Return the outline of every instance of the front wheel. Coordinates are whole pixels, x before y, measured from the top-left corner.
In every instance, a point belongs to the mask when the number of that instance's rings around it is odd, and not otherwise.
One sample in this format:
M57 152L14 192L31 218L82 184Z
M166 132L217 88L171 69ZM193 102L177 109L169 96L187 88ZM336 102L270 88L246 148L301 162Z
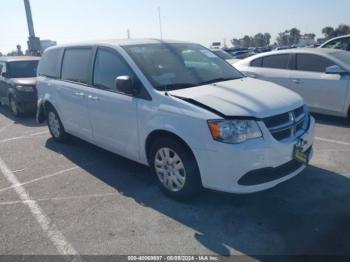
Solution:
M49 130L53 138L57 141L62 143L67 141L68 135L65 131L61 121L55 109L51 106L49 106L47 110L47 121Z
M153 172L157 177L159 186L164 193L169 196L176 199L183 200L191 198L198 194L202 188L201 185L200 173L195 158L189 148L179 141L172 138L160 138L151 146L150 155L150 161Z
M20 111L17 101L11 96L9 99L9 105L12 113L15 117L19 117L20 115Z

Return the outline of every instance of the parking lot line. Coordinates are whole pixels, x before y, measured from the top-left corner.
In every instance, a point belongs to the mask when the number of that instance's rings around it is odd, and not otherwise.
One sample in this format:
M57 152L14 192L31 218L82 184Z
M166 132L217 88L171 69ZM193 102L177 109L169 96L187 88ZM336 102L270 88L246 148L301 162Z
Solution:
M341 145L350 146L350 143L348 142L341 141L337 140L327 139L328 138L315 137L315 140L321 141L325 142L338 144Z
M0 169L3 174L10 184L12 184L16 193L24 204L27 205L33 215L43 230L47 235L57 250L61 255L79 255L77 251L73 247L66 239L64 236L52 222L35 200L32 200L30 196L24 188L24 187L19 185L20 183L16 176L14 175L2 159L0 157Z
M0 193L1 193L8 190L13 189L16 187L22 186L34 183L40 181L44 179L46 179L63 174L80 168L79 166L77 166L63 170L57 172L52 174L37 178L29 181L8 187L0 189ZM13 171L12 173L14 173Z
M1 128L0 129L0 133L4 131L8 128L14 124L14 122L12 122L8 124Z
M9 142L21 139L26 139L31 138L36 136L45 135L49 133L49 131L44 131L40 132L24 136L15 137L6 139L0 140L0 144L3 143Z
M78 199L101 198L107 197L121 195L118 193L106 193L104 194L96 194L84 195L76 196L60 197L48 198L38 199L34 200L37 202L54 201L77 200ZM11 205L20 204L24 204L28 201L3 201L5 202L0 202L0 206Z

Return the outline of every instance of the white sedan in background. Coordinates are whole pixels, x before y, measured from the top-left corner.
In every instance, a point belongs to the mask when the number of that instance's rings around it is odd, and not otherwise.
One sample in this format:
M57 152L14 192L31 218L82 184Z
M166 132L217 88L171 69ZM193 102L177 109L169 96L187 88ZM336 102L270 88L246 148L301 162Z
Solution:
M309 106L312 112L350 118L350 52L340 50L328 49L313 49L294 49L270 52L250 57L234 64L236 68L250 77L268 81L276 83L292 90L300 94Z

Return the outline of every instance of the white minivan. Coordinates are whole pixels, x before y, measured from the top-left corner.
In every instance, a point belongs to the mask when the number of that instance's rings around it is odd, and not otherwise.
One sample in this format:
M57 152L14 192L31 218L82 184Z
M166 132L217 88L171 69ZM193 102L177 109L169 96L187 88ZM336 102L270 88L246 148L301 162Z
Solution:
M55 140L62 142L70 135L76 136L105 149L150 167L158 179L161 189L169 196L180 199L191 197L204 188L233 193L252 193L271 188L299 174L307 165L313 153L314 121L300 95L275 84L245 77L229 64L199 44L171 41L149 40L128 40L115 42L102 42L61 46L48 49L41 59L38 70L38 92L39 96L37 118L39 122L47 121L50 132Z

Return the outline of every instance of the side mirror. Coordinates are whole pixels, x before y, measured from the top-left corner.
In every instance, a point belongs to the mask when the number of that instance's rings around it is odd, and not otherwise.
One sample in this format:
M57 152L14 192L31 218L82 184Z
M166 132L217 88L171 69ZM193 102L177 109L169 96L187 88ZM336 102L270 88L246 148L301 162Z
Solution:
M123 93L128 94L136 95L138 93L135 87L133 79L129 76L125 75L126 76L121 76L117 77L115 81L116 87L117 90Z
M334 74L343 75L348 73L348 72L337 65L335 65L333 66L327 67L325 73L328 74Z

